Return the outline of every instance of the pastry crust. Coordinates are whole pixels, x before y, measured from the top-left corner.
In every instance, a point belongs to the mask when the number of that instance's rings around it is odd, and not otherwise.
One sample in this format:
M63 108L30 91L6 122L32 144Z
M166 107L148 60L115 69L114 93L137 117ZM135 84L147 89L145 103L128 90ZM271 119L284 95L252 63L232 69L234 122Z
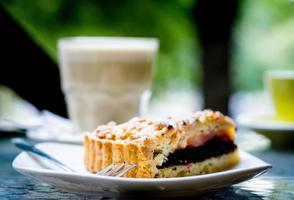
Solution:
M179 118L175 119L171 118L163 121L153 121L143 118L135 118L126 123L118 125L112 122L106 125L98 127L94 132L85 134L84 139L84 148L85 154L84 159L85 165L88 171L95 173L112 163L117 164L124 162L127 164L135 164L137 166L123 176L127 177L145 178L164 177L173 177L179 175L163 175L168 173L162 173L163 169L159 170L156 166L161 166L169 154L180 148L185 148L188 146L198 146L203 144L212 137L216 136L224 138L227 140L233 141L235 137L235 126L232 120L219 112L214 112L210 110L206 110L197 113L187 118ZM184 173L185 176L190 174ZM208 173L215 171L211 170Z

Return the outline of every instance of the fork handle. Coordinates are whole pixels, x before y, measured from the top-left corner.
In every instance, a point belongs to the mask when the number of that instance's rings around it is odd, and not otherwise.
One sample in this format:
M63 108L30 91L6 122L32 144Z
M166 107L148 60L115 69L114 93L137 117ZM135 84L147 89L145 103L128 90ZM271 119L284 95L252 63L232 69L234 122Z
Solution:
M15 138L11 140L11 141L15 146L25 151L30 152L37 155L47 159L48 160L54 163L64 170L74 172L74 170L73 170L56 159L46 153L33 145L29 143L23 139L19 138Z

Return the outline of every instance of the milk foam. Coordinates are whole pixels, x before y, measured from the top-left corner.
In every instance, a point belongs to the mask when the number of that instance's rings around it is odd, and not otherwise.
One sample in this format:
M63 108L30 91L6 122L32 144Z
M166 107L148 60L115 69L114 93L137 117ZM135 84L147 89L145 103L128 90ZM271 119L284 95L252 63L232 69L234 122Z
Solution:
M116 59L123 60L153 59L154 58L154 54L158 47L158 41L155 39L126 38L119 38L121 37L111 38L81 37L76 38L61 40L57 43L61 53L60 56L65 56L72 61L87 60L107 60L109 59L118 60Z

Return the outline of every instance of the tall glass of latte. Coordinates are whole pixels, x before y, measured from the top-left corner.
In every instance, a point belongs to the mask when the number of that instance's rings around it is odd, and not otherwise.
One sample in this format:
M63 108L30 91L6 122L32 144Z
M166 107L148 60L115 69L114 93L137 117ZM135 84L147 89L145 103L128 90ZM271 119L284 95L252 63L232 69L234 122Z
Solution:
M158 40L151 38L130 38L108 37L74 37L72 38L66 38L59 40L58 44L59 58L59 62L62 84L62 88L66 99L69 115L72 120L79 130L85 131L94 129L97 125L106 123L110 121L123 122L135 116L139 115L140 103L143 93L151 86L152 70L158 47Z

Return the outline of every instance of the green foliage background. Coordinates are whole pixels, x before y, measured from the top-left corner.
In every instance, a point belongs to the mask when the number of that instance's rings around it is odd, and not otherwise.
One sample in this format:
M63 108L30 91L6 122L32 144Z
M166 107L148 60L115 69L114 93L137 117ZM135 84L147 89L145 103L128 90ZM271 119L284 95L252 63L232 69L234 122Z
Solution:
M154 84L153 91L156 93L169 87L176 89L185 88L194 88L201 83L200 56L201 52L197 40L197 32L191 17L191 9L197 1L193 0L136 0L117 1L113 0L74 0L2 0L1 3L42 48L49 54L52 59L57 60L56 42L60 37L79 36L129 36L156 37L160 39L160 50L154 76ZM242 2L234 36L234 47L232 51L232 77L235 90L257 90L262 88L262 75L265 69L294 69L294 1L288 0L247 0Z
M232 61L233 69L232 71L234 84L235 89L250 90L258 90L262 89L263 83L263 71L271 69L290 69L294 70L294 1L290 0L248 0L242 1L242 5L239 16L239 20L235 28L235 34L234 39L235 43L235 47L233 51L233 57Z
M22 26L31 34L35 41L43 47L55 61L57 57L56 43L59 38L73 36L124 36L157 37L160 41L160 50L154 75L154 85L155 92L166 88L170 82L169 79L174 79L176 84L197 82L199 78L198 70L199 64L197 43L195 34L189 14L189 10L192 2L183 0L159 1L161 0L142 1L130 0L126 1L104 0L95 1L83 0L25 0L9 0L3 1L3 5ZM174 84L174 80L170 83Z

